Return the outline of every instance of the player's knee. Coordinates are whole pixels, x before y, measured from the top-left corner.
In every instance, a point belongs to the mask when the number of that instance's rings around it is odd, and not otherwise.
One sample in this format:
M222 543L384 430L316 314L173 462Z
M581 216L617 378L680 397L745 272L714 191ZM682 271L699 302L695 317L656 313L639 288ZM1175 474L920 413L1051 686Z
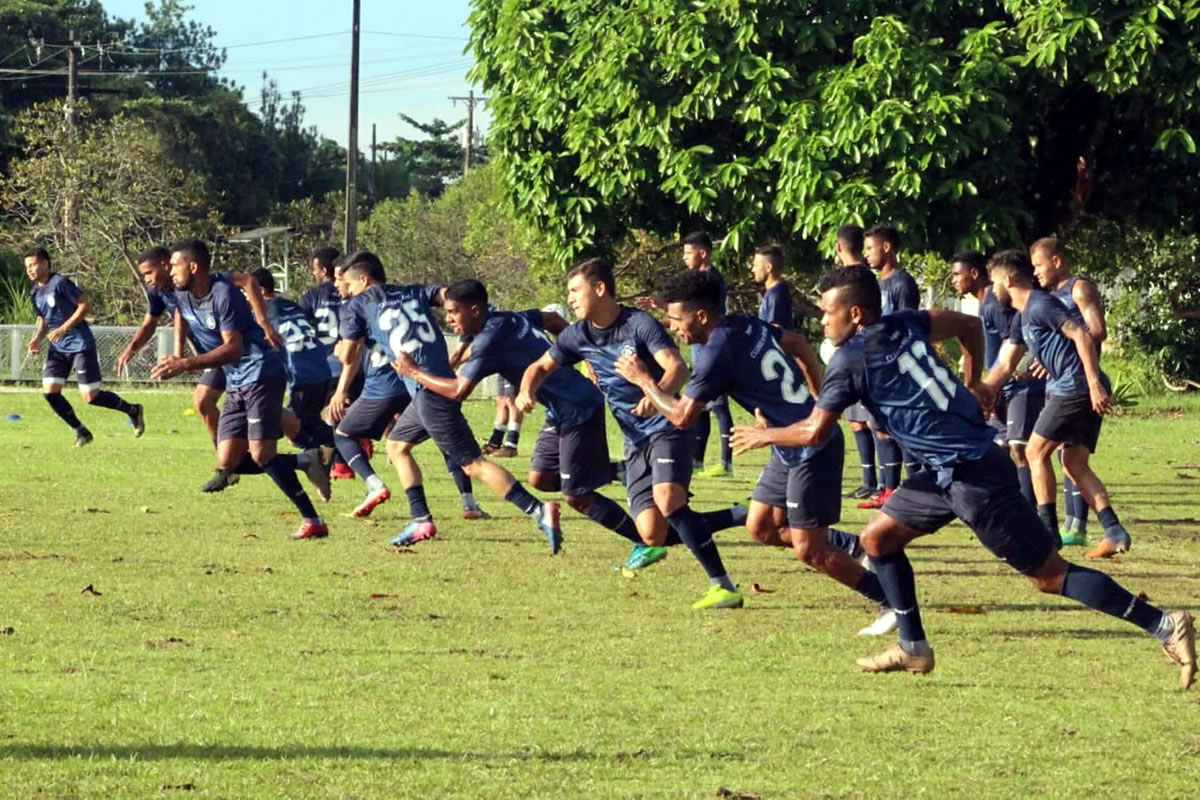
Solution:
M1028 466L1028 458L1026 452L1026 446L1023 444L1010 444L1010 455L1015 465L1022 468Z
M1084 474L1088 469L1089 459L1089 455L1085 449L1079 448L1070 448L1063 451L1063 469L1068 472L1073 481L1078 483L1077 476Z
M1035 462L1041 464L1048 464L1055 448L1054 443L1036 436L1025 447L1025 455L1031 462Z
M528 483L535 489L541 492L551 493L559 491L560 483L556 476L546 472L536 471L530 471L528 475ZM570 498L568 498L568 503L570 502Z
M85 403L90 404L88 405L94 404L98 396L98 392L92 391L82 391L81 396Z
M568 506L580 514L586 515L590 509L592 504L592 496L590 493L583 495L574 495L564 496L564 499Z
M865 552L870 556L877 557L888 555L896 549L895 544L883 529L869 527L860 534L860 544Z

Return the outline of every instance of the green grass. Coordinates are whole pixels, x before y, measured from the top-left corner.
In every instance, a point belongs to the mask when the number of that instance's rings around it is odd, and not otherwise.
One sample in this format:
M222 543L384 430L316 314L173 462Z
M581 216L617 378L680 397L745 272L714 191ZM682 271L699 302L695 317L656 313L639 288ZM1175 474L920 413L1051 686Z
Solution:
M688 606L706 587L702 573L683 549L633 581L611 571L628 554L624 541L565 510L566 553L552 560L530 522L477 485L477 494L496 521L465 524L437 452L422 447L433 507L440 513L440 538L400 555L384 547L406 511L401 494L367 523L342 516L359 500L359 485L336 483L328 541L295 543L285 538L298 521L266 477L251 477L219 496L196 491L212 470L211 450L185 395L143 392L150 429L136 441L120 415L75 404L98 439L82 452L36 393L0 393L0 630L0 742L0 797L719 797L1064 796L1193 797L1200 793L1200 692L1183 693L1156 643L1128 624L1038 594L955 525L915 545L911 552L939 668L929 676L859 674L853 659L880 644L853 636L872 616L870 605L781 552L758 547L737 530L719 537L728 567L744 587L761 584L742 611L696 614ZM1168 607L1200 608L1200 468L1200 403L1172 397L1108 422L1096 462L1136 543L1121 562L1102 566L1129 587ZM697 480L695 505L707 510L747 496L762 456L738 462L738 480ZM477 432L489 429L490 403L468 404ZM843 526L857 532L867 513L847 508ZM526 423L522 454L531 448L539 416ZM398 484L380 456L376 468ZM982 614L951 613L978 605Z

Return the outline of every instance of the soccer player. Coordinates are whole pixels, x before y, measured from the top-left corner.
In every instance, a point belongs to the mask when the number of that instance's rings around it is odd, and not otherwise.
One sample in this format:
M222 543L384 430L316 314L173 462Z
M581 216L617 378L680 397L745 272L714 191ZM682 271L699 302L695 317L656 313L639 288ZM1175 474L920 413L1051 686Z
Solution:
M262 329L254 320L248 301L230 282L214 281L210 272L211 257L207 246L200 240L185 240L173 246L170 261L172 279L176 288L177 318L185 319L203 351L194 357L166 356L152 369L154 379L167 379L186 372L221 366L226 376L226 398L219 417L217 454L220 468L248 474L260 471L269 475L296 508L302 520L292 539L324 538L329 530L318 514L294 473L303 469L324 499L328 499L329 478L317 450L308 450L298 456L277 454L277 441L282 434L283 399L287 379L283 356L268 343Z
M736 428L734 441L740 451L768 445L791 447L819 445L835 432L840 411L860 398L895 437L928 468L909 476L859 536L889 601L899 616L900 642L881 653L858 659L859 668L869 672L906 671L923 674L934 669L934 654L922 626L912 567L904 551L909 541L933 533L956 518L966 523L985 547L1031 580L1040 591L1069 597L1089 607L1130 622L1159 639L1168 657L1178 666L1182 688L1191 686L1196 672L1195 634L1192 616L1185 611L1165 612L1129 593L1106 574L1064 561L1057 551L1057 543L1021 496L1013 462L993 441L993 431L984 420L980 403L937 357L932 342L956 336L964 346L967 383L988 403L994 394L979 379L983 346L981 323L976 318L943 310L924 312L902 311L882 317L879 284L867 270L853 266L832 271L821 282L824 332L840 347L828 365L815 412L809 419L783 428ZM993 282L1003 270L992 270Z
M1014 377L1000 387L989 422L996 431L996 443L1007 449L1016 466L1022 494L1036 510L1037 505L1026 449L1036 421L1045 401L1045 381L1018 370ZM951 283L960 295L970 295L979 300L980 317L984 334L984 366L990 370L997 362L1003 344L1008 338L1017 311L1000 303L994 292L984 256L976 251L962 251L951 258Z
M1042 287L1062 302L1069 311L1077 310L1085 328L1097 343L1097 352L1107 336L1105 313L1102 298L1094 282L1083 276L1073 274L1065 249L1056 237L1046 237L1036 240L1029 250L1035 275ZM1064 545L1084 545L1086 541L1086 526L1089 506L1064 466L1064 522L1061 534ZM1065 451L1059 450L1060 462Z
M37 318L35 332L26 349L30 355L38 354L42 338L48 339L49 345L43 372L43 396L54 412L76 432L75 448L84 447L93 441L93 435L76 416L70 403L61 393L71 369L75 370L80 394L87 404L115 410L126 414L134 428L134 437L141 437L145 431L144 411L142 405L129 403L113 392L102 389L102 376L94 339L85 318L90 306L86 294L67 277L53 270L49 254L43 247L28 249L23 255L26 274L33 284L30 295Z
M300 296L298 303L308 316L316 331L318 344L326 358L332 380L336 383L342 369L342 363L334 351L338 340L338 311L343 301L337 288L336 275L340 253L335 247L323 246L313 250L310 255L310 265L315 285ZM331 473L332 479L353 479L356 475L346 464L340 453L335 450L335 458ZM351 386L351 399L357 397L362 387L363 370L359 370L355 386Z
M1096 447L1104 413L1109 409L1109 381L1099 368L1099 347L1076 312L1070 312L1057 298L1038 288L1030 258L1020 251L1008 250L995 255L989 263L995 293L1001 304L1010 305L1020 312L987 383L994 389L1009 379L1026 347L1048 373L1045 405L1037 420L1027 448L1038 505L1038 514L1049 531L1058 536L1055 477L1051 460L1055 450L1063 446L1063 465L1104 527L1104 540L1086 556L1093 558L1109 557L1129 549L1132 541L1111 506L1106 489L1088 462Z
M561 492L570 507L635 544L642 543L632 519L618 504L596 492L612 480L605 424L603 397L595 386L576 370L561 370L548 377L535 398L547 408L547 421L534 447L528 483L542 492ZM488 304L487 288L477 280L465 279L445 288L443 303L449 324L457 334L472 341L456 378L441 377L421 368L403 351L396 362L401 373L429 390L458 403L465 401L479 381L495 373L518 385L527 369L547 352L551 343L545 332L559 334L568 324L559 314L534 309L517 313L493 310Z
M686 430L711 398L726 393L765 424L785 426L807 418L813 410L813 398L794 359L817 360L806 338L745 314L723 314L718 286L702 272L686 272L667 285L664 295L670 327L682 342L698 346L693 372L680 400L662 390L635 353L622 355L615 368L620 375L640 387L657 409L675 426ZM880 604L887 601L877 578L843 550L857 544L857 537L830 528L840 517L841 498L839 490L845 449L839 427L816 446L793 448L774 447L753 494L746 526L753 538L769 546L791 546L799 560ZM841 541L841 548L829 544L831 533Z
M751 265L752 280L764 287L763 295L758 311L758 318L785 331L791 331L794 327L794 315L789 285L781 276L783 267L784 255L782 248L776 245L756 248Z
M485 459L458 402L421 386L411 378L403 379L412 399L388 436L388 452L408 497L412 522L389 543L395 546L407 546L436 536L436 527L424 493L422 473L411 451L418 444L430 438L451 464L460 468L468 476L481 479L488 487L530 517L549 542L552 556L561 550L562 532L559 523L560 508L557 502L542 503L525 489L506 469ZM394 367L401 352L409 355L416 366L433 377L454 379L444 338L432 315L431 305L441 305L444 289L436 286L396 286L378 282L375 271L361 260L348 264L344 275L351 299L344 307L341 330L343 340L356 343L368 337L381 346Z
M860 402L845 410L844 417L851 427L859 457L862 474L860 486L844 494L845 498L866 501L880 492L879 475L876 466L876 455L875 436L871 429L869 414ZM835 247L835 254L841 266L866 265L863 255L864 243L864 229L856 224L845 224L838 229Z
M742 607L743 597L728 575L712 536L713 532L740 524L746 519L737 507L701 515L687 505L694 441L689 433L678 429L659 414L640 388L616 373L616 363L625 353L638 355L663 391L673 395L686 382L687 370L676 346L661 325L648 313L620 305L616 299L616 285L611 264L597 257L579 263L567 273L568 304L579 319L560 334L554 345L524 373L517 402L528 410L544 382L561 368L587 361L625 438L626 489L630 512L644 545L635 545L625 567L639 570L665 557L667 544L684 543L706 571L710 581L709 591L692 606L696 609Z

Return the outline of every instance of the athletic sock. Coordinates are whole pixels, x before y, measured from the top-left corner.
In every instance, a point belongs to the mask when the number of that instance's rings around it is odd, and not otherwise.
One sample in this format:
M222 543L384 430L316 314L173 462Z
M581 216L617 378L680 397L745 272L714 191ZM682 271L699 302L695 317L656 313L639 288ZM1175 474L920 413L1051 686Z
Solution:
M711 533L735 527L744 525L748 517L748 510L745 506L734 505L728 508L715 511L699 513Z
M667 547L678 546L684 543L677 530L668 524L667 531L667 535L664 541L663 546Z
M844 552L852 558L859 558L863 552L858 536L835 528L831 527L827 529L827 543L835 548Z
M300 429L294 441L297 446L306 449L323 446L328 447L334 445L333 428L319 418L310 420L302 420Z
M77 431L84 427L75 414L69 401L63 396L61 392L55 393L44 393L44 397L54 412L73 429Z
M1086 501L1081 494L1077 491L1076 496L1077 500L1076 507L1077 529L1080 534L1086 534L1087 523L1089 508Z
M101 390L94 394L90 404L96 406L119 411L131 417L135 411L135 406L129 403L113 392L106 390Z
M240 475L263 474L265 471L263 467L256 463L249 453L245 453L240 462L230 471Z
M1037 514L1048 532L1055 537L1059 537L1059 530L1057 516L1057 507L1055 501L1050 503L1042 504L1037 507Z
M416 485L405 489L410 508L410 516L413 522L419 522L432 521L432 515L427 504L425 493L422 485Z
M711 416L709 411L705 410L700 413L693 427L695 438L694 443L693 462L696 469L702 469L711 428Z
M532 518L538 519L542 513L543 503L526 490L517 480L506 494L504 499Z
M518 446L521 428L521 423L509 422L503 440L503 446L510 447L516 448Z
M902 457L901 449L894 439L877 439L876 446L884 488L895 490L899 485Z
M862 576L852 589L875 603L886 606L888 605L888 599L879 580L878 576L868 570L865 569Z
M335 447L346 463L359 477L365 481L371 476L376 475L358 439L342 435L335 431L334 436Z
M920 462L912 458L909 454L905 452L902 457L904 466L905 474L908 478L912 478L915 474L923 468Z
M1017 470L1021 493L1033 508L1037 509L1037 502L1033 487L1030 465L1026 464L1025 466L1018 467Z
M477 501L472 492L460 492L460 496L464 509L474 511L479 509Z
M452 478L460 495L473 495L473 485L471 480L459 466L451 464L447 459L448 470Z
M597 493L593 493L590 506L586 515L591 520L629 540L636 545L643 543L636 530L634 522L621 506L612 500Z
M916 596L914 573L905 552L901 551L880 557L871 556L870 560L880 584L886 596L887 604L896 612L897 616L901 644L924 642L925 636Z
M874 491L878 485L878 479L875 462L875 436L869 428L864 428L860 430L854 430L854 437L860 459L862 474L862 486Z
M488 447L497 448L501 446L507 428L503 425L494 424L493 430L486 444Z
M1098 520L1105 532L1115 528L1121 529L1121 525L1116 513L1110 506L1098 512L1097 516Z
M732 471L733 459L733 452L730 440L733 425L732 416L727 404L723 404L715 407L712 412L717 422L720 441L720 454L722 466L728 471Z
M728 576L716 545L703 517L688 506L684 505L667 516L667 522L676 532L705 570L711 582L731 591L737 590Z
M1069 563L1060 593L1088 607L1115 617L1124 619L1158 637L1165 612L1133 595L1105 573Z
M373 473L365 479L366 486L369 492L376 492L385 489L386 485L382 479L377 474Z
M270 476L283 493L291 500L299 512L302 518L309 520L317 520L319 516L301 485L296 474L294 456L290 459L285 456L278 455L262 466L262 471Z

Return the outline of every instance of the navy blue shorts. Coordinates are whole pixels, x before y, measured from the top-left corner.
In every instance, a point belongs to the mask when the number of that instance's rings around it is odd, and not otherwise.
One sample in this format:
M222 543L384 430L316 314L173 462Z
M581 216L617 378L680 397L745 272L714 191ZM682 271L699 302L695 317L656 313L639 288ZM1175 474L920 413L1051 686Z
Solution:
M627 447L625 452L627 497L631 514L635 519L644 510L655 507L653 485L672 483L680 485L686 490L689 486L693 468L694 431L673 429L654 434L633 447Z
M75 353L64 353L51 346L48 350L43 372L43 388L52 385L63 386L73 369L76 373L78 387L81 392L98 390L102 384L102 375L96 349L92 348Z
M474 462L482 456L482 452L468 423L462 413L461 404L426 389L421 389L393 428L388 438L393 441L415 444L431 439L444 455L448 465L461 466Z
M336 431L342 435L357 439L379 440L397 415L403 413L410 404L410 396L406 392L391 397L383 398L359 398L354 400L346 414L336 427Z
M1036 392L1022 392L1011 396L1007 401L1006 440L1007 444L1027 444L1045 403L1045 394L1041 391Z
M511 398L515 398L517 394L517 387L502 376L497 375L497 395L501 397Z
M566 496L582 496L612 481L612 470L609 457L604 406L600 406L592 417L582 424L561 430L549 425L543 428L535 444L530 467L531 471L558 475L562 494Z
M1070 446L1085 446L1092 454L1096 450L1102 422L1102 418L1092 407L1090 394L1067 396L1047 394L1045 405L1038 417L1033 431L1048 440Z
M770 459L760 474L751 500L786 510L789 529L818 529L834 525L840 518L842 473L845 448L840 436L838 441L831 441L813 457L795 466L789 466L776 451L772 450Z
M323 410L336 386L335 380L293 386L290 391L288 401L288 409L301 420L313 420L320 419Z
M219 442L230 439L246 439L252 441L276 441L283 435L281 422L284 395L286 390L286 378L281 375L227 389L225 399L219 416L217 437Z
M1015 466L1009 456L998 446L993 446L983 457L974 461L961 462L955 467L950 485L945 488L938 486L933 471L922 471L904 481L883 506L883 513L903 524L922 533L932 533L957 518L965 522L986 548L1021 573L1030 574L1040 568L1057 548L1035 510L1021 494Z
M226 389L226 377L224 371L221 367L215 367L204 370L197 385L206 387L217 392L218 394L223 393Z

